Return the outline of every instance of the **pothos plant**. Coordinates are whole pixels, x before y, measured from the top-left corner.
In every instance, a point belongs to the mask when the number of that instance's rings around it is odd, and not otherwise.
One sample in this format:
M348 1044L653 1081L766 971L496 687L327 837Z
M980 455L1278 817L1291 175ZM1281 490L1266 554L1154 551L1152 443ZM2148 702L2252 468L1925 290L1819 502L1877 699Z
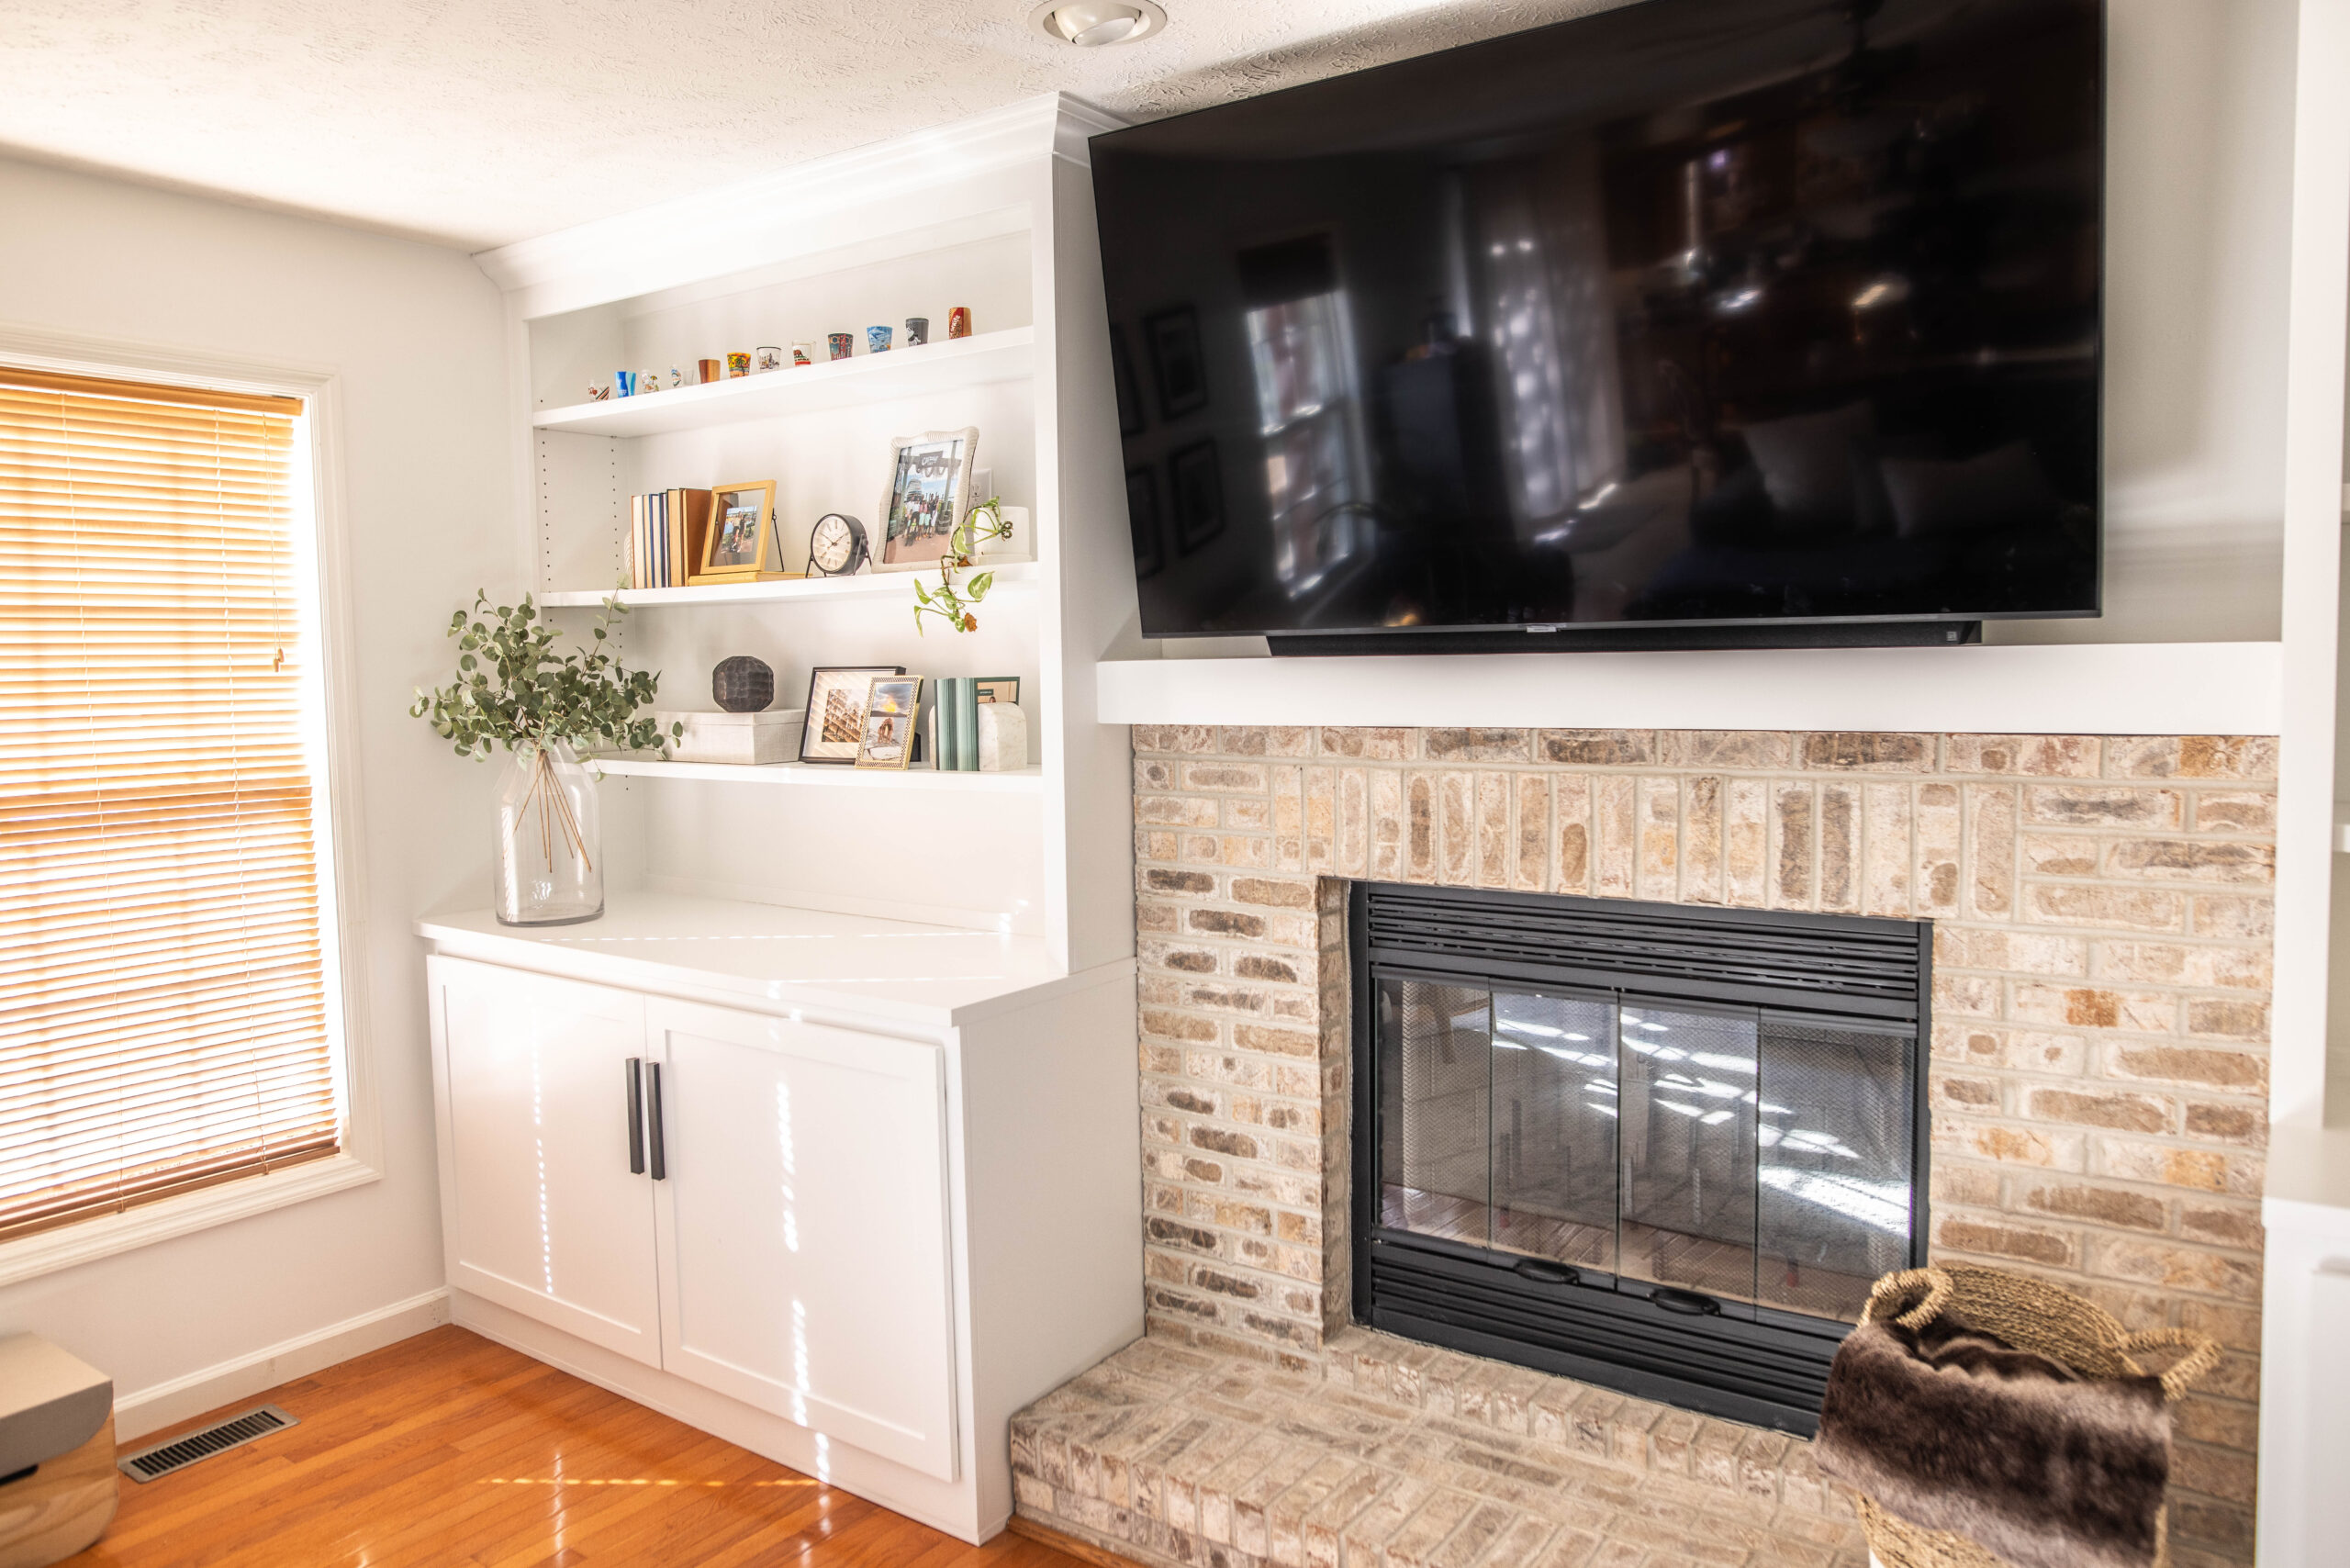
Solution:
M607 645L610 627L625 611L615 599L607 599L587 647L557 652L557 633L526 595L515 606L493 605L478 591L473 610L454 612L446 633L458 641L456 680L430 693L419 689L408 711L422 718L463 756L487 757L495 745L525 754L533 775L519 824L532 805L540 809L542 822L554 821L583 862L589 857L584 835L554 776L554 747L599 743L622 750L666 750L666 740L682 736L682 725L673 723L666 738L655 720L638 713L657 694L657 673L628 669Z
M976 632L979 623L971 608L982 600L993 583L993 572L982 572L968 579L958 591L954 577L956 571L969 568L978 543L1012 537L1013 525L1002 517L1000 498L992 497L974 506L950 534L947 550L939 561L940 585L934 591L917 578L915 586L917 599L913 613L918 633L925 632L924 615L939 617L959 633Z

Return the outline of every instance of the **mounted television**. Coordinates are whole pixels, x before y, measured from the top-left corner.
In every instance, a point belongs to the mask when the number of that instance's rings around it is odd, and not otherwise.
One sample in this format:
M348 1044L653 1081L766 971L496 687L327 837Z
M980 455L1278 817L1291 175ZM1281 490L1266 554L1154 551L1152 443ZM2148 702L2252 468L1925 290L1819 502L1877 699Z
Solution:
M1143 630L1149 636L1268 633L1281 651L1972 641L1985 618L2095 616L2099 609L2104 13L2100 0L1648 0L1595 15L1100 136L1091 154Z

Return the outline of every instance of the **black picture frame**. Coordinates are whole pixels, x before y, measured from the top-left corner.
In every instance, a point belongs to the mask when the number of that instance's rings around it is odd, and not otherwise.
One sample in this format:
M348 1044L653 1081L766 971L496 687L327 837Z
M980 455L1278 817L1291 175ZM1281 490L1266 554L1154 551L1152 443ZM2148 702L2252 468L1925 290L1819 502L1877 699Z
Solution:
M865 697L873 679L904 676L904 666L818 666L811 669L799 760L806 763L853 767L856 761L856 737L861 735L866 709ZM845 715L851 719L851 734L845 738L827 740L823 734L825 700L835 690L851 694L852 703Z
M1143 328L1150 353L1162 417L1169 422L1206 408L1209 398L1197 315L1193 307L1183 304L1146 316Z
M1122 327L1113 323L1109 329L1115 395L1121 436L1130 437L1141 434L1147 426L1147 419L1142 394Z
M1178 548L1181 554L1190 554L1221 532L1225 521L1220 466L1214 439L1203 439L1174 452L1168 460L1169 489Z
M1158 506L1158 489L1155 466L1146 464L1129 467L1126 472L1126 493L1137 578L1147 577L1161 570L1166 563L1164 539Z

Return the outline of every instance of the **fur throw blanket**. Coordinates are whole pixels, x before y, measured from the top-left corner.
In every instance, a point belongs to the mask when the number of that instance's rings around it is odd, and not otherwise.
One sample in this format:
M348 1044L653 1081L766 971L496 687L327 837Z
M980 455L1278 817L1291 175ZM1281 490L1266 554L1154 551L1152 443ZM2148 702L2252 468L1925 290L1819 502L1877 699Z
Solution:
M1866 1493L1882 1507L1916 1526L1962 1534L2020 1568L2154 1568L2161 1544L2161 1514L2169 1461L2170 1417L2159 1378L2087 1379L2044 1357L2015 1349L1945 1313L1915 1331L1888 1321L1861 1326L1846 1338L1831 1367L1814 1456L1823 1472Z

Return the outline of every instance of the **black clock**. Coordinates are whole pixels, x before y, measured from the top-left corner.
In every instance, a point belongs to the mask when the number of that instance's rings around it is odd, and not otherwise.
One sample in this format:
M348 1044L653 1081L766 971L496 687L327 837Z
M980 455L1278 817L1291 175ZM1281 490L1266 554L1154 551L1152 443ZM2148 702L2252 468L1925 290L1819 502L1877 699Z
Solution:
M827 577L855 574L868 559L867 534L859 521L834 511L819 519L811 532L809 557L811 573Z

